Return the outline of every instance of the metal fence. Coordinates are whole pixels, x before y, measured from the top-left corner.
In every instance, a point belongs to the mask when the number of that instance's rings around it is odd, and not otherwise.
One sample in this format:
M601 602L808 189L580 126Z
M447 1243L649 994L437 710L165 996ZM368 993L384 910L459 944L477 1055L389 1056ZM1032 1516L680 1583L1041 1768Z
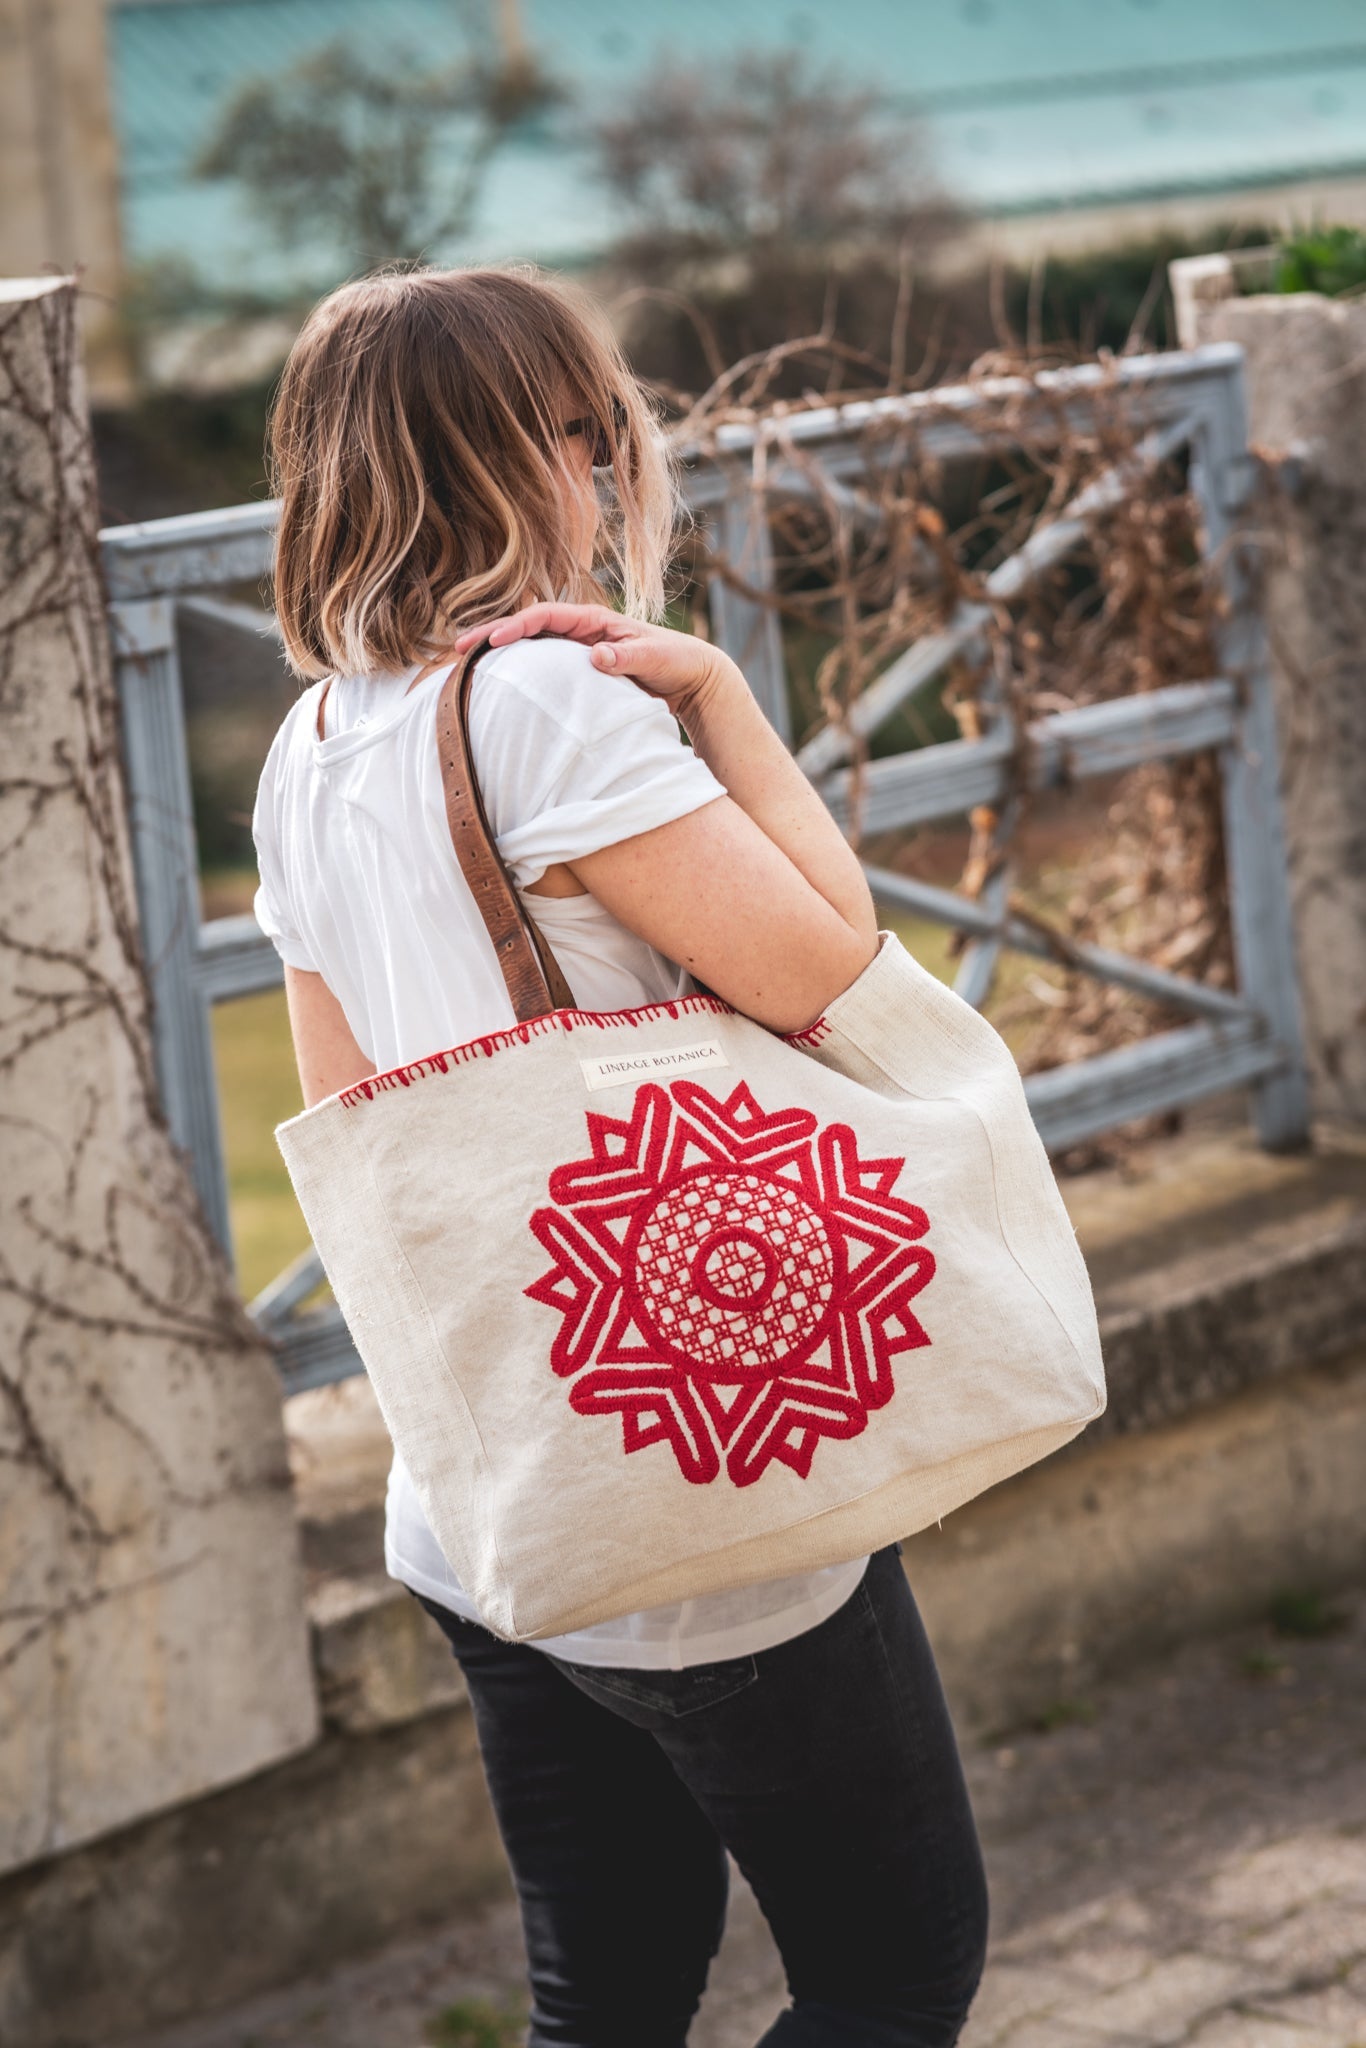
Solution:
M1184 448L1202 517L1209 572L1227 588L1215 676L1042 717L1021 735L1004 705L982 739L950 741L872 760L861 770L860 817L867 832L954 818L1007 796L1024 760L1031 788L1059 786L1213 748L1221 761L1224 833L1239 993L1233 994L1112 951L1079 945L1068 957L1080 971L1159 999L1192 1020L1131 1045L1030 1077L1025 1088L1039 1130L1052 1149L1235 1086L1247 1086L1261 1142L1279 1149L1304 1141L1308 1114L1266 648L1238 523L1255 475L1247 450L1241 350L1215 347L800 413L773 427L721 427L715 452L690 462L686 493L738 577L712 585L712 633L740 663L771 722L791 742L780 619L762 597L775 575L766 506L779 495L810 491L809 463L819 463L824 495L853 503L870 430L903 421L924 457L947 461L987 451L1003 432L988 425L995 407L1019 441L1032 400L1046 405L1040 430L1064 417L1082 427L1119 384L1145 432L1132 464L1105 473L989 576L985 604L964 602L944 626L901 653L854 703L844 729L824 728L796 756L838 817L851 803L850 743L872 734L977 638L991 612L1081 546L1096 515L1117 502L1146 469ZM153 994L156 1060L171 1130L188 1155L209 1220L226 1247L231 1237L210 1028L210 1005L279 985L280 961L249 915L200 922L197 858L177 648L177 608L187 604L268 631L270 620L204 595L270 572L276 508L262 504L105 530L102 542L125 741L136 877ZM1001 876L976 899L870 867L875 896L968 935L956 986L977 1006L985 999L1001 948L1047 953L1048 939L1009 912ZM296 1391L361 1369L336 1309L299 1312L322 1276L310 1250L250 1305L276 1343L286 1390Z

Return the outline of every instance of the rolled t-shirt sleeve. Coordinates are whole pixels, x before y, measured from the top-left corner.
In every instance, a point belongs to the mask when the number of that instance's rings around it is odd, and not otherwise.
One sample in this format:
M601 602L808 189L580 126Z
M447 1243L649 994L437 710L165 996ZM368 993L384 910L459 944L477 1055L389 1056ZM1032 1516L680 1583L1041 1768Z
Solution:
M311 972L318 971L308 947L269 893L263 879L253 899L253 910L257 924L275 947L285 965Z
M490 809L490 819L499 851L520 887L530 886L554 863L569 861L671 822L727 794L722 784L685 742L666 703L623 677L602 674L592 665L587 649L568 641L523 642L486 658L471 708L471 738L477 772Z

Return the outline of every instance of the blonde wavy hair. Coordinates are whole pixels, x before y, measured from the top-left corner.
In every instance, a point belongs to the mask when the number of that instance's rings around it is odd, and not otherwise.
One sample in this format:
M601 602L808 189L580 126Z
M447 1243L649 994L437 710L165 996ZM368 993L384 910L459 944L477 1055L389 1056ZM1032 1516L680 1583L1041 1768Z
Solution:
M382 273L338 288L315 307L292 348L273 404L270 425L271 480L281 504L275 571L275 602L289 662L300 676L398 670L440 654L457 631L536 599L603 596L577 559L572 493L583 489L567 458L563 425L574 416L599 429L597 456L610 455L615 492L599 494L593 565L610 571L629 613L659 617L677 507L673 467L650 404L592 304L570 287L526 268Z

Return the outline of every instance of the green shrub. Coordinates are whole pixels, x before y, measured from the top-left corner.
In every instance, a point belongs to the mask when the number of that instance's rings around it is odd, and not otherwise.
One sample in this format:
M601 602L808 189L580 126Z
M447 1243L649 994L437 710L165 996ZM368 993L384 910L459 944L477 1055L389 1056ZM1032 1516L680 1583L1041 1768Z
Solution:
M1330 1603L1316 1590L1284 1589L1275 1595L1269 1609L1269 1618L1276 1633L1282 1636L1310 1640L1339 1633L1348 1626L1349 1616L1344 1610Z
M1275 262L1274 289L1281 293L1317 292L1330 296L1366 288L1366 230L1340 224L1333 227L1317 227L1301 232L1281 245Z

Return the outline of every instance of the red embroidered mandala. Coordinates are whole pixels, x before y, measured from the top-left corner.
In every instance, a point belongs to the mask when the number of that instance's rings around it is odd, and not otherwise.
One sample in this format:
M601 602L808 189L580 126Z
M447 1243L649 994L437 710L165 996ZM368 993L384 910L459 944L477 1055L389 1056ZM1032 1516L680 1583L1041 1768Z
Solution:
M570 1405L578 1414L620 1413L626 1452L668 1441L686 1479L703 1485L725 1471L736 1486L752 1485L775 1459L805 1479L821 1437L852 1438L893 1397L893 1360L931 1341L908 1304L934 1275L934 1256L919 1240L930 1226L925 1211L892 1193L905 1160L859 1158L853 1130L794 1107L765 1114L744 1082L721 1101L695 1081L641 1085L628 1119L587 1112L591 1156L559 1166L549 1177L550 1206L535 1211L529 1225L554 1262L525 1292L562 1315L550 1354L555 1373L571 1380Z

